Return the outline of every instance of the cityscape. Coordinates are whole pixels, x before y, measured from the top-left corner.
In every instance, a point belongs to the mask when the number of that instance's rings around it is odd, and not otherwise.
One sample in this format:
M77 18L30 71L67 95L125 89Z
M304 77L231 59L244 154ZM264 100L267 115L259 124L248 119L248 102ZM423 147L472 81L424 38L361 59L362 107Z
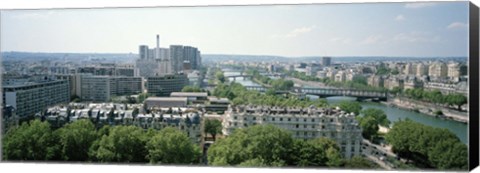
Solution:
M329 39L344 45L343 50L327 46L314 47L305 54L296 54L310 47L309 38L302 38L305 42L292 40L290 53L281 48L285 42L274 39L292 39L322 27L318 24L296 29L285 35L272 35L271 50L262 43L239 45L239 50L251 48L252 52L228 52L238 44L230 42L218 43L217 36L207 36L209 45L192 37L183 42L168 40L177 35L166 32L154 32L127 49L133 51L94 53L78 51L36 51L37 44L29 50L16 47L15 40L23 38L3 37L5 33L14 32L15 27L2 29L2 45L13 45L2 48L2 161L48 161L74 163L133 163L161 165L231 166L240 167L275 167L398 170L468 170L468 163L469 85L467 48L459 37L467 35L466 23L454 22L442 29L454 32L441 31L439 36L417 32L396 35L393 39L380 42L383 37L368 37L357 44L361 47L353 46L353 39L343 38ZM394 8L410 11L419 8L442 8L430 11L427 16L439 13L446 8L454 12L467 10L466 2L446 2L425 5L421 3L349 4L349 10L369 8L375 9ZM331 5L299 5L295 6L262 6L248 7L254 12L263 7L268 15L270 10L286 10L290 12L297 9L324 8L328 10L339 8ZM199 27L173 27L172 32L187 33L191 30L203 30ZM409 12L394 16L392 22L407 22ZM402 48L387 45L402 45L394 40L407 42L413 55ZM10 12L2 16L3 21L9 21L9 16L24 15ZM430 50L455 43L455 49ZM231 39L242 40L243 32L238 31ZM226 51L220 51L212 44L222 44ZM238 11L244 7L228 7ZM360 53L365 50L371 50L370 54ZM18 26L14 23L1 23L7 25ZM88 43L94 44L104 37ZM298 43L306 45L298 49ZM211 10L216 14L224 11ZM273 53L256 52L265 50ZM422 28L411 23L414 28ZM331 51L327 54L318 51ZM458 19L465 20L461 14ZM225 7L207 7L212 9ZM169 11L173 17L177 14ZM383 51L390 50L390 55Z

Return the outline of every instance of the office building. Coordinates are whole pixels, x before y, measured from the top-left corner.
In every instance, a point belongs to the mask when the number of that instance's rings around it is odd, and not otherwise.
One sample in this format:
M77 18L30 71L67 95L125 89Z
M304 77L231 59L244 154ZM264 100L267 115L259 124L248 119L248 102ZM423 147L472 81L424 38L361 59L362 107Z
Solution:
M331 57L322 57L322 65L325 66L330 66L331 64Z
M81 87L80 98L84 101L110 101L112 96L117 96L137 94L141 93L143 90L142 78L140 77L113 76L104 76L83 75L81 78Z
M165 74L167 75L152 76L147 78L147 92L156 96L169 96L173 92L180 92L183 88L184 86L188 85L188 80L187 75L183 74Z
M9 105L13 107L16 114L20 119L30 117L39 112L44 110L49 106L51 106L62 103L68 103L70 100L70 92L69 81L65 80L57 80L47 77L41 77L37 78L33 78L18 80L19 81L12 80L3 83L3 106Z

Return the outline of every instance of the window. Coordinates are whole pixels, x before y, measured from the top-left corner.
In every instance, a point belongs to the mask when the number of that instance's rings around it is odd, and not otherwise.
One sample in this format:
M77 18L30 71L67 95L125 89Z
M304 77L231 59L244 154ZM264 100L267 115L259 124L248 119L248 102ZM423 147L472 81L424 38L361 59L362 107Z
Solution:
M331 121L329 122L333 122L333 118L329 120Z
M237 120L237 116L234 116L234 120Z
M296 128L299 128L299 126L300 125L296 124Z
M316 136L316 132L312 132L312 137L315 137Z
M253 120L256 120L256 117L253 117Z
M299 118L296 118L297 123L299 120Z
M245 123L244 126L245 127L249 126Z
M291 118L288 118L288 121L291 121Z
M272 121L275 121L275 118L272 118Z
M237 126L237 123L235 121L234 126Z
M247 119L247 117L244 117L245 122Z
M325 129L325 126L323 125L322 124L321 129Z
M313 130L315 127L315 125L312 125Z
M280 121L283 121L283 118L280 118Z
M265 117L264 119L263 117L263 121L266 121Z
M297 130L296 135L299 136L299 132Z
M310 120L313 122L315 122L315 119L313 118Z
M308 133L306 132L304 132L304 136L307 136Z
M307 125L304 125L304 128L307 128Z
M307 118L304 118L304 122L307 122Z

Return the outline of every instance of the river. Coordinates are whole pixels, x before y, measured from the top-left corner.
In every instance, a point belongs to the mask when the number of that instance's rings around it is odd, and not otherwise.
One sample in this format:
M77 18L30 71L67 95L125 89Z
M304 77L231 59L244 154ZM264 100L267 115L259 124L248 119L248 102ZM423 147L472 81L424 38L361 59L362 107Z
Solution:
M387 115L387 117L392 123L400 120L408 118L416 122L417 122L434 127L442 128L446 128L457 136L463 143L467 144L468 140L468 125L455 121L436 118L428 115L388 106L379 103L369 102L360 102L363 109L374 108L383 110ZM239 83L245 86L262 86L246 78L237 77L235 82ZM346 100L355 100L355 98L347 97L328 97L327 100L329 104L334 104ZM224 73L225 77L235 75L239 75L241 72L226 69ZM308 95L309 98L314 99L318 99L318 96Z

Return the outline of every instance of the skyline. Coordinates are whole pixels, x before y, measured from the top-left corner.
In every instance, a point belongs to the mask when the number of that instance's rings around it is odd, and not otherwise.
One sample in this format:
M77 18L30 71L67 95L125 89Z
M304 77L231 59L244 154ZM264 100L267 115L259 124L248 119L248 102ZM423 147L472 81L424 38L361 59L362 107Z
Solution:
M437 2L435 3L382 3L350 4L278 5L203 7L126 8L47 10L10 10L2 11L1 22L1 51L83 53L138 53L138 45L154 47L156 34L160 34L160 47L177 44L195 46L205 54L269 55L291 57L318 56L361 56L468 57L468 2Z

